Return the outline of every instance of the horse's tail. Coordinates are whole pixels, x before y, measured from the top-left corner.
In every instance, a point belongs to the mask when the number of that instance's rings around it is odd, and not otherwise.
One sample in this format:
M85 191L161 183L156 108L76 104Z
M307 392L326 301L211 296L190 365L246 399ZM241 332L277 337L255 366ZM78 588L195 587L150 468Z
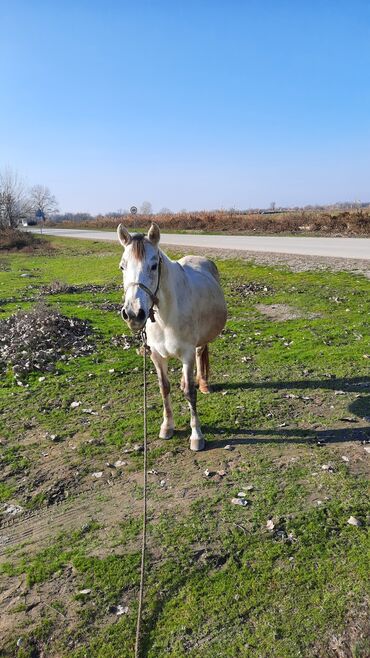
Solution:
M203 377L207 382L209 378L210 363L209 365L209 351L208 344L206 344L202 350L201 355L201 370Z

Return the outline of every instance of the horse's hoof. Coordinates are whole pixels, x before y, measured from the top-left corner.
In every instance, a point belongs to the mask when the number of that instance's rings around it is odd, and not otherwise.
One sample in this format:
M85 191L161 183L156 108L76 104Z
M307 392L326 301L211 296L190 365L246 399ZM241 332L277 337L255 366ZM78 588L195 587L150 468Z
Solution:
M159 434L159 438L167 440L172 438L174 434L174 428L168 428L162 429L162 427Z
M197 382L198 384L199 392L203 393L204 394L208 394L210 393L212 389L211 388L208 384L206 380L201 378L198 378Z
M190 437L190 450L195 451L202 451L205 447L205 440L202 436L202 438L194 438Z

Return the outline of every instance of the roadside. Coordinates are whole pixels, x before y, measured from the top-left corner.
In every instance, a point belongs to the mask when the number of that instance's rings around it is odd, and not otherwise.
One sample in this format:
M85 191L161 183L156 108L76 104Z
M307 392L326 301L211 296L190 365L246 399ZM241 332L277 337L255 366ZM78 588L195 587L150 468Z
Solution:
M194 248L209 249L220 249L230 251L239 251L302 255L306 256L311 255L323 258L350 258L366 260L370 260L370 238L363 238L301 237L261 236L198 234L175 234L161 233L161 245L174 249L185 249L189 254ZM108 241L117 242L116 233L112 231L102 231L78 229L55 229L45 228L43 232L47 235L78 239L87 239L97 241Z

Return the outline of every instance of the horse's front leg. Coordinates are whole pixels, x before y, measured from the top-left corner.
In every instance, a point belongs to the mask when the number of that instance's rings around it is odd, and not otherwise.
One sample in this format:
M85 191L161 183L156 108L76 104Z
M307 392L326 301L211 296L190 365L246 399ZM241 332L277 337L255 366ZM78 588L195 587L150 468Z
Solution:
M196 398L197 392L194 380L194 371L195 352L187 359L183 363L183 392L189 404L191 416L190 426L191 424L190 449L194 451L199 451L204 449L205 445L205 441L201 431L199 420L196 409Z
M151 352L151 358L157 372L161 394L163 399L163 421L160 429L159 438L164 439L169 439L173 436L174 430L174 426L173 415L170 397L170 383L167 375L168 367L167 359L165 359L157 352L152 347Z

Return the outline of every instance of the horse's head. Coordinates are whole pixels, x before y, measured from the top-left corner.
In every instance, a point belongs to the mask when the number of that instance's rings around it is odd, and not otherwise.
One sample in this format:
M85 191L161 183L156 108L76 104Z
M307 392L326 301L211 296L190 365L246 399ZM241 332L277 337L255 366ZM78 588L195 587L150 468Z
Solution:
M160 235L159 227L153 222L146 237L142 234L130 234L121 223L117 229L118 240L124 248L119 267L123 271L124 291L125 289L124 302L121 314L132 331L136 332L143 328L147 320L153 306L156 302L156 297L158 289L160 272L160 256L158 246Z

